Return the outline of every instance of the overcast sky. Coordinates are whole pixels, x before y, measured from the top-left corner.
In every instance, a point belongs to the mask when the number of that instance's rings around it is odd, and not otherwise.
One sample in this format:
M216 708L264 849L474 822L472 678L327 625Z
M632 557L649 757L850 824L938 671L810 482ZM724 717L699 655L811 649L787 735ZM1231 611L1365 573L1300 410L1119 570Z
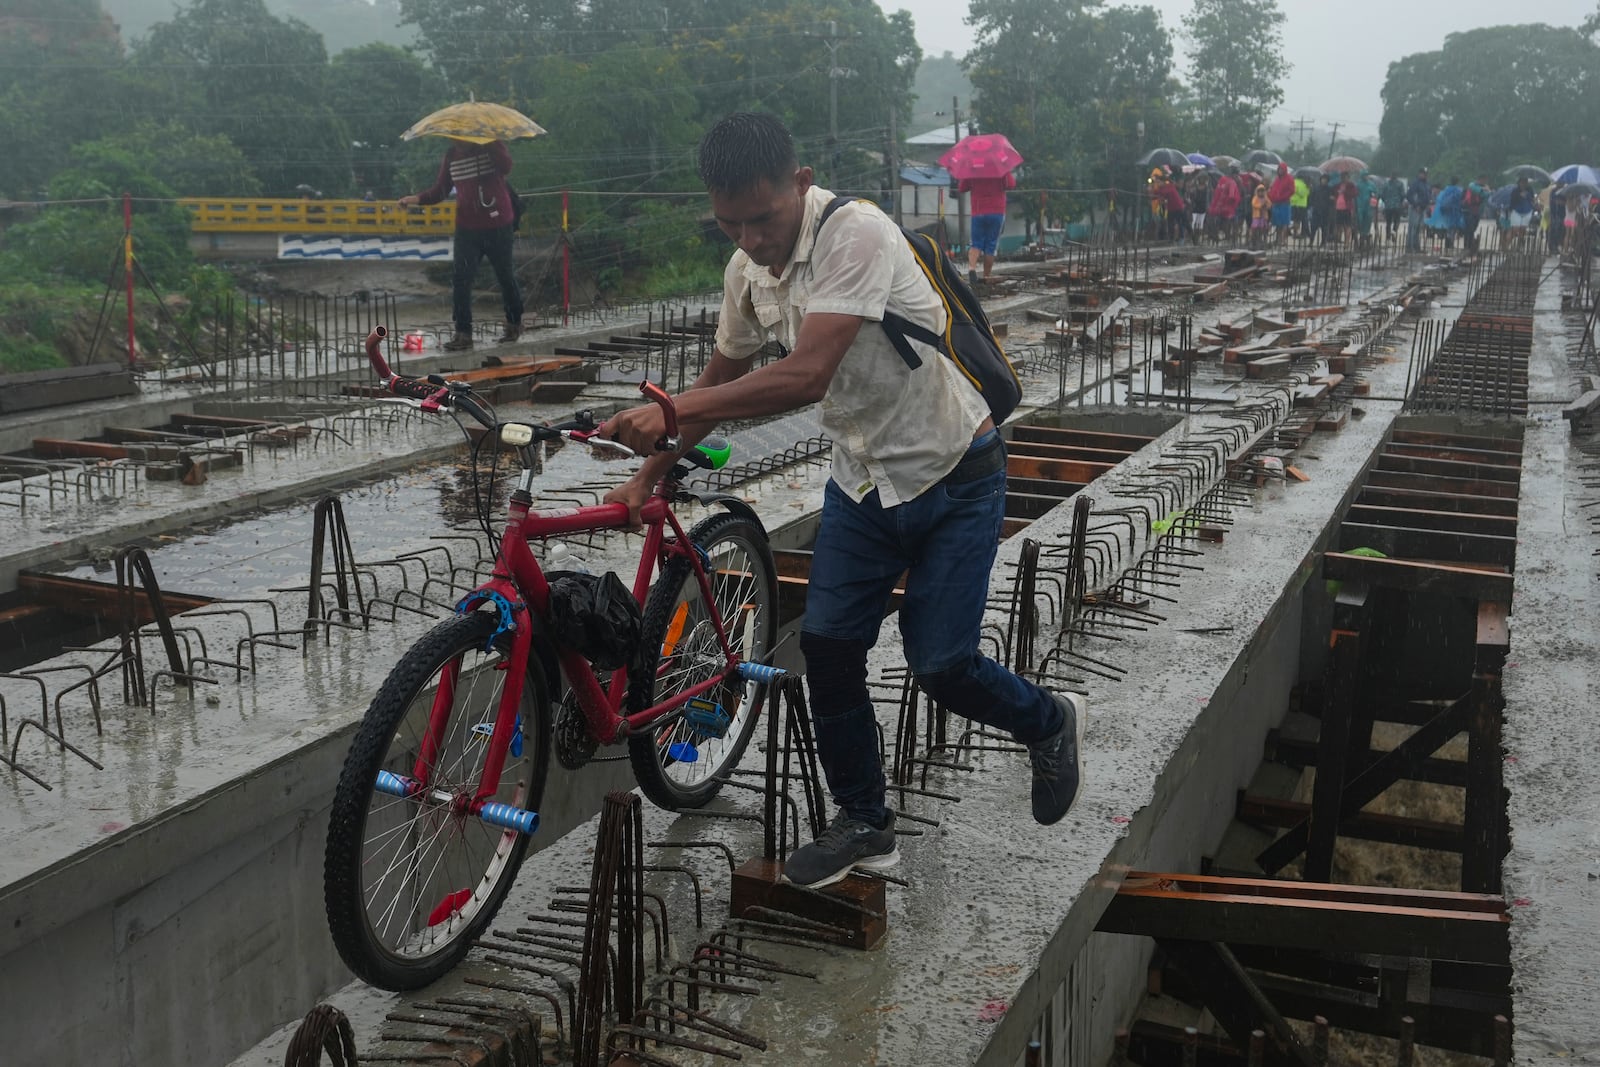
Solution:
M1286 17L1283 30L1284 53L1292 68L1284 88L1284 102L1271 121L1285 123L1304 117L1325 132L1335 122L1341 123L1340 135L1376 140L1382 109L1380 94L1389 63L1409 54L1440 49L1446 33L1514 22L1538 21L1553 25L1576 26L1595 10L1597 0L1549 0L1524 6L1504 0L1450 0L1446 3L1391 0L1279 0ZM968 0L879 0L884 11L909 10L916 23L918 40L926 54L939 55L948 50L960 58L971 48L972 30L965 23ZM1191 0L1144 0L1159 11L1174 40L1175 61L1181 72L1188 68L1180 20L1191 7ZM1136 7L1142 0L1120 0Z

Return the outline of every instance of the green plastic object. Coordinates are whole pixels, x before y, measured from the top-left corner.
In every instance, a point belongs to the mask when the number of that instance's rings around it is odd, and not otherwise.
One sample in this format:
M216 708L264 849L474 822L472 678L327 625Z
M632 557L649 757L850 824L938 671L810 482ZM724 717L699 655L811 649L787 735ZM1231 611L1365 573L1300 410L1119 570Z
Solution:
M731 442L728 438L721 436L708 436L696 446L696 451L704 457L710 470L720 470L727 464L732 452Z
M1363 546L1349 549L1346 554L1350 555L1381 559L1388 558L1385 553L1373 548ZM1330 600L1337 597L1342 585L1341 580L1326 580L1325 585L1326 592Z

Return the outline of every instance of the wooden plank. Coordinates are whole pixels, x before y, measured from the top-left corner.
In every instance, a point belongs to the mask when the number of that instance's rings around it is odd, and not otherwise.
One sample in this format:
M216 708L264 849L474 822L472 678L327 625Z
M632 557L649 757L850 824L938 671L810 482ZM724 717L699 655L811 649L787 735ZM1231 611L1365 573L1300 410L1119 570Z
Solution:
M1447 531L1515 537L1517 528L1516 516L1476 514L1469 512L1369 505L1358 502L1350 507L1345 516L1347 521L1380 525L1401 526Z
M1496 497L1484 497L1419 490L1391 489L1368 485L1359 490L1356 503L1380 507L1415 508L1437 512L1449 511L1514 518L1518 513L1518 500L1514 498Z
M1509 648L1509 602L1481 601L1478 606L1476 637L1476 644L1480 653L1492 649L1505 650Z
M1323 575L1325 579L1365 581L1376 587L1454 595L1475 600L1510 601L1513 578L1509 573L1466 566L1430 563L1404 559L1383 559L1328 551L1324 556Z
M1521 438L1425 431L1405 428L1396 428L1391 435L1391 442L1466 447L1482 450L1500 452L1519 457L1523 451Z
M1518 495L1518 485L1513 482L1482 480L1398 471L1374 470L1368 473L1366 480L1368 486L1409 490L1417 490L1474 496L1496 497L1514 500Z
M1341 525L1339 539L1341 552L1359 547L1374 548L1389 556L1407 559L1446 559L1454 561L1496 564L1510 567L1515 563L1516 541L1515 536L1502 536L1384 525L1346 521Z
M1448 460L1467 463L1484 463L1494 466L1516 467L1520 470L1520 455L1488 450L1402 442L1390 442L1385 448L1385 453L1432 459Z
M1508 830L1504 788L1504 751L1502 745L1502 705L1498 676L1479 673L1474 676L1472 690L1467 699L1470 709L1468 728L1468 779L1464 807L1464 841L1461 883L1464 892L1499 893L1502 889L1501 866L1507 849Z

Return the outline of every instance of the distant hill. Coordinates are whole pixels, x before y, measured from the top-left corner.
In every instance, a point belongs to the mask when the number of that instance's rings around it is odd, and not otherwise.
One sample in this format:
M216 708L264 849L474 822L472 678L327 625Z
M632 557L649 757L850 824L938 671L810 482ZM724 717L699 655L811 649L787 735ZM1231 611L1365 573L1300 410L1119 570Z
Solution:
M914 81L913 90L917 98L910 128L903 132L912 135L923 132L942 123L953 122L953 117L949 115L953 97L958 98L964 114L970 107L973 90L970 82L961 68L959 59L947 51L942 56L925 56L919 67Z
M414 42L415 26L401 27L398 0L266 0L267 8L278 17L292 16L306 23L321 33L330 57L345 49L376 41L401 46ZM156 22L169 21L178 5L174 0L101 0L102 6L120 26L124 43L146 34Z

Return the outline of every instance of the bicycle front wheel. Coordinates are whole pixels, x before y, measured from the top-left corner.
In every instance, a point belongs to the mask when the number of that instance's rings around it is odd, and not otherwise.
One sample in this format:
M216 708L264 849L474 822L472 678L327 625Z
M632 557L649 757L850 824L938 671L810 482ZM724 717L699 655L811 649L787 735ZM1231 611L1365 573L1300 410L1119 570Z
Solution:
M374 986L397 991L425 986L453 968L492 919L512 885L529 843L526 835L493 827L451 803L476 788L504 687L513 670L523 670L518 736L513 740L494 800L517 808L537 810L546 780L549 746L549 696L539 663L511 664L509 634L493 638L497 616L482 612L452 617L433 628L406 653L374 698L353 740L335 793L325 855L324 888L330 932L342 958L353 972ZM378 790L379 773L414 778L442 679L454 694L425 791L412 798Z
M722 673L726 660L717 636L717 621L722 623L732 650L744 661L761 660L774 645L777 621L777 582L771 551L760 524L738 515L722 514L701 521L690 533L690 540L702 550L711 597L708 604L689 560L677 559L668 565L646 601L641 633L641 649L659 654L648 704L658 704ZM670 810L703 806L721 788L719 780L737 766L757 721L762 686L734 678L704 693L704 706L672 712L662 724L629 737L630 756L640 788L654 803Z

